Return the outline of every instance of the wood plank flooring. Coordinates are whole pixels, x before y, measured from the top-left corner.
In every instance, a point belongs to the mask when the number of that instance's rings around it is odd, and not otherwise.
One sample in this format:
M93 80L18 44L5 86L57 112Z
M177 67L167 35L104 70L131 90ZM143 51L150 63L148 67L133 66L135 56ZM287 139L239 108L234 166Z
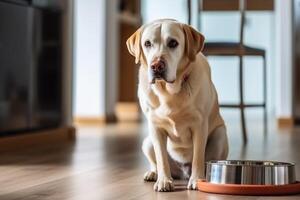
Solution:
M300 199L300 195L294 196L266 197L244 196L235 196L208 194L197 191L189 191L185 189L187 181L175 181L176 191L169 193L160 193L152 191L153 183L144 183L142 179L143 174L147 168L147 163L141 152L141 145L143 137L147 134L147 127L143 124L134 124L121 124L105 126L89 126L79 127L76 141L72 143L39 146L16 151L4 152L0 154L0 200L66 200L133 199L139 200L166 199L206 199L211 200L226 199L243 199L247 200L276 199ZM246 147L242 143L238 116L226 119L230 143L230 152L229 159L263 159L296 162L297 179L300 180L300 128L278 130L271 120L267 134L263 134L262 120L254 115L247 123L249 138L249 143Z

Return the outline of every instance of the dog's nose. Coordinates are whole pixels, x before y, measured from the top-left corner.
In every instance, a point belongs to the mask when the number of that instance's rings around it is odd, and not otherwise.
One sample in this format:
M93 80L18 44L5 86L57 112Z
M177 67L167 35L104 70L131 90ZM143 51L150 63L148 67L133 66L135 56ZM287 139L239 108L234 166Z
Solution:
M154 60L156 61L152 62L151 67L151 69L154 73L155 74L160 74L160 75L164 73L166 67L164 61L160 60L162 59L157 59L159 60Z

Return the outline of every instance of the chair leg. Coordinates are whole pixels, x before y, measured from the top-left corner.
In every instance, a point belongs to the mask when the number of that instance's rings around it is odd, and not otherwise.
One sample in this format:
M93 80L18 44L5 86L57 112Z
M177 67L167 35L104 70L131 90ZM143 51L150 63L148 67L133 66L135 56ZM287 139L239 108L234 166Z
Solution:
M267 134L268 128L268 124L267 107L267 71L266 58L267 57L263 56L263 92L264 114L264 134Z
M188 24L191 25L191 2L192 4L191 0L187 0L187 7L188 13L187 11L188 15Z
M243 136L243 141L245 145L247 142L247 136L245 120L244 103L244 94L243 77L243 57L241 56L239 56L239 79L240 101L241 119L242 130Z

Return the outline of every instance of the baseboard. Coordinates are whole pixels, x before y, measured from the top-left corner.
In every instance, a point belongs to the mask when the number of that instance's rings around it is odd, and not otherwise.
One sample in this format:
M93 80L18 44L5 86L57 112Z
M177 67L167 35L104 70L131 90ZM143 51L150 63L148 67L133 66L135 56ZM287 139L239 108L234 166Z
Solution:
M106 123L106 118L104 117L75 117L74 120L73 119L75 125L102 125Z
M118 102L115 109L116 116L118 121L139 121L140 119L140 113L139 106L137 102Z
M27 147L29 147L54 143L71 141L75 140L76 135L76 131L74 127L70 126L66 126L66 127L55 128L36 131L13 136L1 137L0 140L0 152L21 149Z
M73 121L75 125L83 126L86 125L104 125L108 123L120 122L127 121L139 121L140 119L140 113L139 106L137 102L119 102L116 104L115 111L115 115L107 116L92 117L86 116L76 116Z
M289 128L294 126L294 119L291 117L281 117L277 118L277 126L280 128Z

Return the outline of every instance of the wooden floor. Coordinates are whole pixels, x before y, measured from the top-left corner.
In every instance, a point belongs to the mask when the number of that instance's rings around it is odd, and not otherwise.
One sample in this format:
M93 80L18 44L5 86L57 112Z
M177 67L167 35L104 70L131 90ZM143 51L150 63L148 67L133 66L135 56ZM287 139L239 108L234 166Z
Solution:
M146 125L141 124L120 124L103 127L80 127L76 142L67 144L45 145L41 147L34 147L21 151L0 153L0 200L42 200L46 199L53 200L61 200L68 199L72 200L133 199L139 200L150 199L207 199L211 200L226 199L245 199L249 200L272 199L300 199L300 195L296 196L276 197L231 196L208 194L197 191L186 191L186 181L175 181L176 191L169 193L160 193L152 191L153 183L143 183L142 176L148 165L141 152L141 142L147 131ZM300 180L300 129L277 130L275 123L270 123L268 133L264 134L260 118L254 117L248 121L249 144L243 147L238 117L227 120L230 143L230 154L229 159L264 159L296 162L297 179Z

